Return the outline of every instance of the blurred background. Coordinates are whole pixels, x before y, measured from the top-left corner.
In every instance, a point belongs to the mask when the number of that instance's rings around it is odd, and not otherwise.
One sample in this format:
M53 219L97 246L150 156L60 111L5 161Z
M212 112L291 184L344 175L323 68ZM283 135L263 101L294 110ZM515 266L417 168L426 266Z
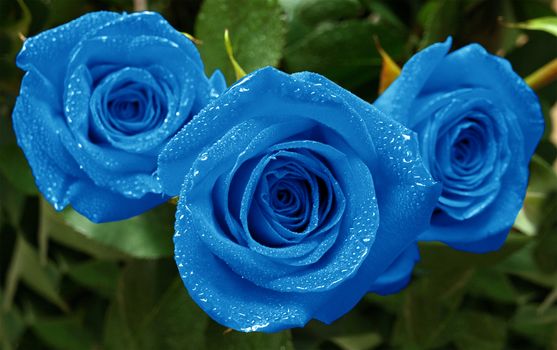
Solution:
M0 349L328 349L355 350L378 349L557 349L557 165L557 133L553 132L551 117L557 121L557 83L547 81L536 86L547 124L545 135L532 162L530 185L525 204L504 247L496 253L477 255L455 252L439 244L421 244L422 257L409 288L388 298L368 294L355 309L329 327L314 321L304 328L273 334L246 334L230 331L212 322L189 298L180 281L172 257L173 207L169 204L124 222L94 225L70 209L58 214L39 196L26 161L16 144L11 125L11 113L22 75L14 63L23 39L92 11L104 10L119 11L150 10L160 12L176 29L196 36L208 73L219 67L232 84L236 77L224 50L223 31L228 27L237 62L248 72L269 64L290 72L310 70L324 75L370 102L377 97L382 61L373 38L400 66L415 52L452 34L456 48L477 41L489 51L508 59L517 73L525 78L557 57L557 0L202 0L0 0Z

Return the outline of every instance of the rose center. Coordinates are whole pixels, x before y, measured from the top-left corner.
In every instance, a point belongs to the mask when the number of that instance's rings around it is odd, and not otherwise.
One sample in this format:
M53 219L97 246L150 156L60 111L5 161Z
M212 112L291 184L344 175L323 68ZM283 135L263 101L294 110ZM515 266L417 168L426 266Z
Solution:
M484 163L486 156L486 135L481 122L469 119L461 125L457 126L450 137L452 140L452 145L450 148L450 157L453 170L462 175L470 174L476 172Z
M278 179L275 175L268 176L268 183L270 184L269 193L265 195L271 210L274 212L280 223L289 229L295 232L300 232L304 230L308 223L308 215L311 208L312 194L312 187L305 178L301 177L301 174L295 173L290 173Z
M279 180L276 184L272 186L271 190L269 195L271 199L270 203L272 210L279 214L291 216L301 215L304 208L304 206L308 204L304 202L310 198L310 193L309 184L305 181L300 179L295 180L289 179L293 182Z
M168 111L166 95L157 82L149 72L134 68L127 68L110 73L97 83L91 99L91 108L94 123L105 131L99 132L98 139L105 137L115 138L146 134L158 128L164 121ZM94 133L98 128L93 128Z
M461 164L467 164L473 157L474 153L473 151L474 147L474 143L469 139L465 137L461 137L455 144L453 148L453 159L457 162Z
M344 198L338 183L329 169L328 164L319 156L310 151L293 149L275 151L262 158L253 172L260 175L251 176L247 187L254 189L245 193L253 193L254 202L250 204L246 212L250 220L249 229L253 238L262 244L269 246L280 246L284 244L295 243L325 233L339 221L344 209Z
M108 94L106 105L106 113L105 118L108 125L114 130L126 135L132 135L151 130L159 125L162 121L166 113L166 106L161 102L162 97L148 86L143 86L137 83L133 83L119 86Z
M123 100L109 101L108 107L112 116L116 118L124 120L128 120L143 114L144 105L141 100L135 99L127 99Z

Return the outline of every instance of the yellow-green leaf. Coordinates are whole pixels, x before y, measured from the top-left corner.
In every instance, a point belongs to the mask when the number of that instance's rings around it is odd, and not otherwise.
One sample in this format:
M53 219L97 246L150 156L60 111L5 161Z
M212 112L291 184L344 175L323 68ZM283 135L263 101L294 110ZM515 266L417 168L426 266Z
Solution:
M225 29L224 34L224 42L227 54L230 61L233 67L237 81L238 80L242 78L246 75L246 73L236 60L234 56L233 51L232 45L231 43L228 29Z
M186 32L182 32L183 35L185 36L195 44L197 45L201 45L202 43L202 41L196 38L192 35Z
M524 22L514 23L505 23L505 25L511 28L516 28L530 30L539 30L544 31L557 36L557 16L550 16L546 17L542 17L529 20Z

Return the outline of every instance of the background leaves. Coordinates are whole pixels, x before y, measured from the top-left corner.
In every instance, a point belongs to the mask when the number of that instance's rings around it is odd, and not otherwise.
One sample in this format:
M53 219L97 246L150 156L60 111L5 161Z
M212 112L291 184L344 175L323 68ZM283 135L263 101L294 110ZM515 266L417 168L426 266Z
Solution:
M205 0L197 17L196 30L196 37L204 43L199 47L208 74L212 74L215 69L220 69L225 75L229 84L233 83L236 79L224 47L224 30L228 29L231 34L231 41L234 51L234 55L244 70L249 72L268 65L276 66L281 57L285 34L285 24L282 9L276 0Z
M88 12L98 10L133 11L133 0L4 0L0 2L0 349L310 349L357 350L380 349L557 349L557 181L552 119L557 119L557 84L553 82L537 91L547 121L546 132L531 165L530 185L525 205L505 246L498 252L478 256L454 251L440 244L427 243L421 246L422 259L416 269L411 285L401 293L386 297L368 294L356 308L330 326L311 321L306 328L272 334L247 334L231 332L213 322L192 302L181 283L172 256L173 207L169 203L131 220L95 226L70 209L58 214L39 197L29 169L12 132L10 115L22 75L13 62L21 46L21 35L30 36ZM311 70L324 75L371 102L377 96L382 59L374 43L375 36L387 54L400 66L418 49L452 35L457 47L476 41L508 59L523 78L557 57L557 40L552 31L557 2L547 0L160 0L149 2L149 9L163 14L179 31L190 33L203 42L198 45L209 73L220 67L230 83L236 79L224 48L224 28L229 29L234 55L245 71L272 64L288 72Z

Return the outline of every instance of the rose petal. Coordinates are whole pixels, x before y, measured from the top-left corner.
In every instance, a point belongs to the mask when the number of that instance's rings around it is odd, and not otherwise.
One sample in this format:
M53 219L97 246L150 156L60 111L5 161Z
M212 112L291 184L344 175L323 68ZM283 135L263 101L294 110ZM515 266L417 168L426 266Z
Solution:
M41 33L25 40L22 48L16 59L17 66L26 72L35 69L45 76L48 81L54 86L54 91L63 91L65 86L63 86L69 55L74 46L92 29L117 19L122 16L113 12L109 12L99 11L82 16L65 24Z
M175 47L179 47L183 51L183 55L189 57L192 64L196 65L196 70L203 71L204 67L199 52L192 41L184 35L173 28L160 14L155 12L144 11L128 14L124 14L109 22L90 31L84 36L84 40L96 37L112 37L124 35L130 35L131 37L142 36L154 36L166 39L173 43ZM160 59L164 58L164 54L155 56Z
M428 211L436 202L441 189L439 184L433 180L422 162L415 133L390 119L364 101L353 96L348 92L315 73L295 73L304 79L322 84L334 93L351 101L351 106L361 115L366 117L368 131L375 144L377 159L374 163L375 167L371 169L374 179L382 182L375 187L380 217L380 224L375 240L365 261L360 267L357 274L334 289L328 304L333 307L320 309L315 317L324 322L330 323L352 307L360 300L364 293L359 293L361 284L371 285L372 281L382 274L395 259L406 247L406 242L416 240L418 234L429 226Z
M464 87L476 86L484 88L500 96L500 108L511 111L506 117L515 119L524 134L524 153L527 159L531 157L543 132L544 122L537 96L526 84L522 78L513 71L508 60L489 54L482 46L475 44L471 44L453 52L446 56L440 64L431 66L436 67L424 86L424 92L431 91L448 91Z
M27 158L35 179L37 186L51 204L58 210L63 209L69 202L67 191L69 187L75 180L74 176L79 176L81 171L73 159L67 152L60 142L60 133L68 132L62 120L61 111L56 108L57 104L51 102L56 99L56 95L53 91L53 87L39 71L34 70L25 74L21 86L21 94L17 99L12 116L14 129L18 143ZM42 147L36 147L38 143ZM76 174L72 177L68 174Z
M399 76L389 87L373 104L387 115L392 117L404 125L406 125L410 116L406 113L410 109L413 101L418 95L426 82L439 62L444 59L451 47L452 42L452 38L449 36L444 43L436 43L429 46L412 57L404 66Z
M245 77L230 88L225 96L219 100L218 106L213 103L208 106L170 141L166 148L159 156L159 174L165 192L170 195L175 195L179 193L183 178L195 159L196 155L201 153L205 145L214 143L216 138L221 134L221 130L227 130L243 120L254 117L255 111L260 116L265 116L269 123L288 120L289 115L278 115L274 109L276 97L298 89L296 93L288 97L299 115L304 115L309 121L315 120L334 129L340 134L355 136L347 141L355 151L365 149L360 155L366 161L371 161L373 157L373 143L362 132L354 133L355 129L365 128L364 122L357 114L351 113L350 106L346 105L335 95L320 93L316 93L309 83L302 80L288 79L286 74L269 67L259 70ZM244 94L251 89L265 92L261 98L268 98L267 103L253 104L251 95ZM337 122L337 116L340 112L334 113L330 112L333 107L344 111L348 119L342 124ZM213 121L214 110L225 109L219 114L227 114L227 118L221 118ZM201 127L206 131L202 134L195 133L195 138L190 137L190 131ZM276 79L282 81L285 85L274 84L270 87L264 82ZM180 147L181 152L166 151ZM315 104L307 104L302 101L315 101ZM234 107L229 106L234 100Z

